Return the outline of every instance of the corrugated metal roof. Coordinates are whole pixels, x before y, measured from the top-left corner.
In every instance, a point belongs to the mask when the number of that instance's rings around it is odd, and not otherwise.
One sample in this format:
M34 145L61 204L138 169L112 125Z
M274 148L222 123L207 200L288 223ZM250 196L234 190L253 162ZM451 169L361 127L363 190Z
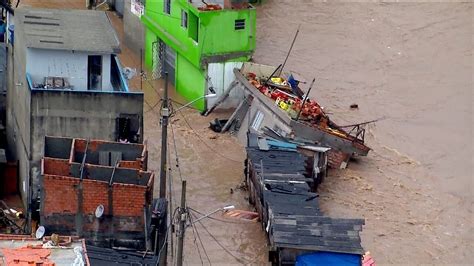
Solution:
M267 230L271 246L275 248L284 248L319 251L325 251L356 254L364 254L359 234L364 223L364 219L334 219L326 216L319 210L319 199L317 194L311 191L310 185L314 180L306 176L305 157L295 151L282 150L277 147L266 151L259 149L256 142L257 136L249 135L249 143L257 146L247 148L247 157L250 162L252 183L258 196L263 204L263 222Z
M15 16L15 33L23 35L24 45L29 48L81 51L103 53L120 53L119 41L106 13L102 11L82 10L66 10L46 9L24 8L17 8Z

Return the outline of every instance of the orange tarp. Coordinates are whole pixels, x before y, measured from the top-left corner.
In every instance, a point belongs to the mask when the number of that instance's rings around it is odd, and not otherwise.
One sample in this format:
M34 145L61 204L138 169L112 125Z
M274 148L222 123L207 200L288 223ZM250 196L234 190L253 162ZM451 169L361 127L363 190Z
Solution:
M48 259L49 255L50 257L51 251L47 249L29 247L29 246L25 247L10 249L0 249L6 261L6 265L30 266L32 265L53 266L56 264Z

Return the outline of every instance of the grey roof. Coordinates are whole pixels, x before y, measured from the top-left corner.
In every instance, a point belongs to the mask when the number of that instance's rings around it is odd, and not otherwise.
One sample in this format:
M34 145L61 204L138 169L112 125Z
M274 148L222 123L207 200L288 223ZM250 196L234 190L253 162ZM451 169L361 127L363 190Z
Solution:
M93 52L102 53L120 53L119 42L111 23L106 13L102 11L82 10L68 10L46 9L20 8L15 11L15 33L23 35L26 47L33 48L68 50Z

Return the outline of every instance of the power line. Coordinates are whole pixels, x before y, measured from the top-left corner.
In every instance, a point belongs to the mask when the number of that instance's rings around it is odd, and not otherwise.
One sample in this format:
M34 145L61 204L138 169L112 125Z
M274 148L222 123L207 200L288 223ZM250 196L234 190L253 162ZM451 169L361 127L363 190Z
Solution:
M172 220L175 218L172 218L168 224L166 230L165 238L163 242L163 244L160 249L158 255L157 263L156 266L158 266L160 259L161 254L164 249L166 246L168 236L171 229ZM178 209L177 207L174 211L172 216L174 217L175 216Z
M193 228L192 232L193 234L194 240L193 242L196 247L201 263L201 265L204 265L204 261L203 263L201 252L199 247L197 243L196 235L195 233L194 226L191 228ZM193 220L189 217L188 215L189 220ZM192 225L192 222L191 223Z
M205 254L208 261L211 266L212 264L209 257L204 245L201 238L199 233L194 223L191 214L189 217L190 223L193 229L193 236L195 232L202 247L204 254ZM188 208L189 210L189 207Z
M170 122L170 126L171 128L173 141L175 154L176 166L177 170L178 168L178 173L181 181L183 180L182 177L182 175L180 167L179 158L177 150L176 140L174 130L173 124L171 123Z
M247 222L243 222L229 221L224 220L216 218L209 216L206 218L213 220L225 223L234 224L248 224ZM188 207L190 210L195 212L200 215L205 216L205 214L192 208Z
M211 233L209 231L206 227L202 222L200 219L198 222L213 240L227 253L239 262L243 264L251 264L251 261L250 261L243 259L240 258L236 256L229 250L219 242L215 236Z

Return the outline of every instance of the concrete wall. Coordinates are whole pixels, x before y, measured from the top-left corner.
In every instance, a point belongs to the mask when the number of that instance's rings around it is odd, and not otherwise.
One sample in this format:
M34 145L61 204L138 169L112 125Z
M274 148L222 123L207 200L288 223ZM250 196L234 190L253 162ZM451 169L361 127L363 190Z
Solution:
M44 49L28 48L27 51L27 59L26 70L30 75L34 83L44 83L44 77L51 76L66 77L68 81L73 87L74 90L87 90L88 76L88 56L93 54L80 52L57 50L48 50ZM112 86L110 81L111 63L111 58L110 54L102 55L102 91L112 91Z
M40 174L40 161L43 155L45 136L56 136L98 139L115 141L117 137L117 118L122 114L138 114L140 119L141 137L143 139L143 93L137 93L78 92L46 90L33 90L31 108L32 129L31 174L34 185L38 185L38 178Z
M263 128L267 127L279 132L283 135L285 135L291 132L291 129L288 124L283 121L268 108L263 104L256 98L254 98L251 104L251 106L241 123L240 128L237 134L237 137L242 144L246 146L247 140L247 133L251 126L256 116L257 112L261 112L263 114L263 118L258 130L261 132ZM254 129L250 131L255 132Z
M7 62L8 66L7 107L7 129L8 155L10 160L19 160L19 182L21 197L26 207L28 196L27 189L29 185L29 170L30 148L30 92L27 86L25 74L26 66L26 49L19 44L24 43L21 35L16 35L14 39L15 46L8 45L8 58Z
M131 0L123 0L124 2L123 24L124 26L124 44L129 48L136 54L139 55L141 49L144 49L144 42L145 44L144 38L145 34L144 27L139 17L131 13Z

